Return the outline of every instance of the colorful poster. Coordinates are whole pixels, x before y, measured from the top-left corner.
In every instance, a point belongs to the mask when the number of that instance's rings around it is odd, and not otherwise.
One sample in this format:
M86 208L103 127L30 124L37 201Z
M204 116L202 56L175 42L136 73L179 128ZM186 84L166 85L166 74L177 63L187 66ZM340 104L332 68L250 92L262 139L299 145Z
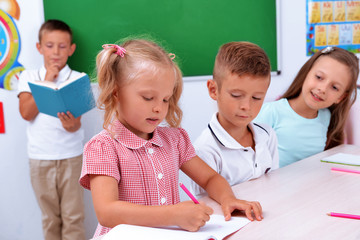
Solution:
M327 46L334 46L342 48L355 53L360 53L360 1L338 0L339 1L331 0L307 0L306 8L307 14L307 34L306 39L307 55L309 56Z
M20 15L20 9L18 3L14 0L0 0L0 66L0 88L8 90L16 90L18 82L19 74L25 69L18 61L19 56L21 47L21 38L14 19L19 19Z

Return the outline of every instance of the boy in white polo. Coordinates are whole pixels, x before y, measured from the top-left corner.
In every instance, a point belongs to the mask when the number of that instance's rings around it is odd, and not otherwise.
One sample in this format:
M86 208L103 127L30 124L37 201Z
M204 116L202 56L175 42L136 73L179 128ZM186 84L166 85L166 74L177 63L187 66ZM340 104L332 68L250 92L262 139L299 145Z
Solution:
M75 50L76 46L72 41L72 31L68 25L62 21L51 19L42 24L39 33L39 41L36 45L38 50L44 59L44 65L38 70L24 70L20 76L18 93L20 114L27 122L28 152L31 181L35 195L42 213L42 221L44 240L55 240L70 239L85 240L85 233L83 224L84 220L83 190L78 181L81 172L84 132L81 126L81 117L75 118L70 112L64 113L58 113L58 118L53 117L39 112L29 87L28 83L37 80L53 82L59 84L79 75L80 73L71 69L67 64L68 57L72 55Z
M265 52L257 45L247 42L230 42L221 47L216 57L212 80L208 80L207 85L210 97L216 101L218 106L218 112L214 114L208 126L197 139L194 144L197 154L201 158L210 166L227 180L231 186L235 185L248 180L256 178L270 171L279 168L279 162L277 144L277 139L274 130L267 125L254 123L251 121L256 117L260 110L270 83L270 65L269 60ZM198 195L206 192L195 183L191 181L191 187L194 194Z

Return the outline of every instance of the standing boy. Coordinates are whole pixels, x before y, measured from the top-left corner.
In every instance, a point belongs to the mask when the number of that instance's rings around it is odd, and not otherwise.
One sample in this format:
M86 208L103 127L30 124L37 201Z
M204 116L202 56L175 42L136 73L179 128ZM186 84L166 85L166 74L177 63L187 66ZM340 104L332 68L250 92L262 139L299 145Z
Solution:
M58 113L58 118L53 117L39 112L27 82L38 80L54 82L59 84L80 74L71 70L67 64L68 57L72 55L75 50L76 46L72 41L72 31L66 23L58 20L48 20L41 27L39 33L39 41L36 45L37 49L44 58L44 66L37 70L26 70L21 74L19 82L19 108L21 116L28 121L27 131L28 143L28 156L30 160L30 169L31 181L37 200L42 212L43 233L46 240L85 239L83 224L84 217L83 196L83 191L78 182L81 171L82 161L83 139L84 134L81 125L80 117L76 118L69 112L65 113Z
M218 106L218 112L214 114L207 127L195 142L194 146L199 157L227 180L231 186L260 176L279 167L277 144L277 139L274 131L268 125L252 123L252 120L256 117L260 110L270 83L270 64L266 53L257 45L247 42L230 42L221 47L216 57L212 80L208 80L207 85L210 97L216 101ZM192 181L192 190L196 195L206 192Z

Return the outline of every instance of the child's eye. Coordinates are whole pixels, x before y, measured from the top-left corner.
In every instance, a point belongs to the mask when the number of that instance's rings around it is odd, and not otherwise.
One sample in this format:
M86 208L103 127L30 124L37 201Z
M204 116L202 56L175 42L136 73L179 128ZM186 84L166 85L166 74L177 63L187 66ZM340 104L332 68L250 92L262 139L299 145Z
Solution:
M322 79L321 76L317 75L315 75L316 79L321 80Z
M334 85L332 86L333 90L338 91L339 91L339 88L336 86Z
M152 97L147 97L143 96L143 99L146 101L150 101L154 98Z
M168 103L169 101L169 99L164 99L163 101L164 103Z
M257 101L263 99L261 97L257 97L253 96L252 98Z
M241 94L236 94L232 93L231 96L235 98L237 98L241 97Z

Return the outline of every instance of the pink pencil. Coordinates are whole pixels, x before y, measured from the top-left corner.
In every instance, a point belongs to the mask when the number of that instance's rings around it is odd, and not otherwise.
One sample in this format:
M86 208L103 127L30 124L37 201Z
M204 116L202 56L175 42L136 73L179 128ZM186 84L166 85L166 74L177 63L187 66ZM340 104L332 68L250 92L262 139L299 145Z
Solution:
M335 217L338 217L347 218L360 220L360 215L355 215L349 214L339 213L329 212L331 213L327 213L327 215Z
M331 167L331 170L336 171L346 172L351 173L355 173L360 174L360 171L348 169L338 168L333 167L332 169Z
M180 186L191 199L195 204L199 204L198 200L194 197L188 189L181 183L179 183Z

